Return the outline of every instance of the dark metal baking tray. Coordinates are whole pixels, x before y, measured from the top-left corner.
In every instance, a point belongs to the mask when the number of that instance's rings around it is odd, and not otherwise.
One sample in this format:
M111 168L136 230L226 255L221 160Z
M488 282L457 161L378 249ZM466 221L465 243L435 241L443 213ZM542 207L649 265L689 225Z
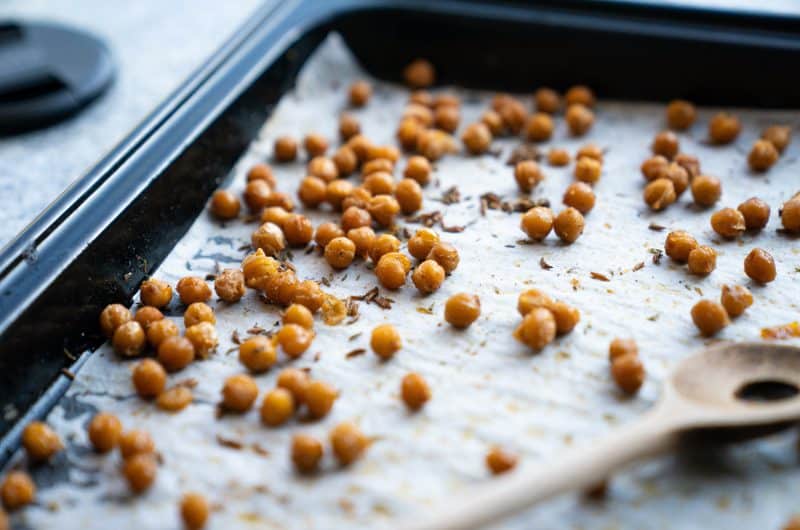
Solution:
M437 65L439 83L528 93L542 84L561 89L578 82L591 85L602 98L664 101L683 96L699 103L780 108L800 108L800 95L789 73L800 57L800 22L796 19L737 12L645 6L629 2L552 1L522 2L359 0L296 0L260 9L217 53L94 168L77 181L10 244L0 256L0 465L18 444L19 431L28 420L45 414L69 386L70 376L103 340L96 321L101 308L112 302L129 304L141 281L157 267L205 207L206 201L247 147L283 93L291 87L301 66L329 31L339 31L364 67L377 77L398 82L403 66L416 57L427 57Z

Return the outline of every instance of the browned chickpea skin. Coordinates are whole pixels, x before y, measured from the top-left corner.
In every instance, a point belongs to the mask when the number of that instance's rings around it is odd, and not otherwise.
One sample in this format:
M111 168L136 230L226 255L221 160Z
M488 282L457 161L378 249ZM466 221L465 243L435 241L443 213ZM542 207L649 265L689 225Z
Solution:
M313 313L317 313L324 301L325 295L316 281L310 280L304 280L297 284L294 290L291 302L303 305Z
M184 527L188 530L201 530L206 527L210 511L210 507L204 496L198 493L187 493L182 496L180 504L180 512Z
M559 109L561 105L561 99L558 92L550 88L543 87L536 90L534 94L534 105L537 111L542 113L555 114Z
M240 362L249 370L255 373L265 372L277 362L277 353L274 345L270 339L263 335L259 335L250 338L240 344L238 357Z
M294 413L295 409L295 403L291 392L283 388L277 388L267 392L263 400L260 410L260 416L263 423L268 426L275 427L286 423Z
M516 164L514 172L514 176L518 186L522 192L529 193L545 178L538 164L532 160L525 160Z
M758 172L763 172L767 170L775 164L779 157L779 153L775 146L770 141L761 139L755 141L748 155L747 161L751 170Z
M530 209L521 217L520 226L521 230L531 239L535 241L542 241L549 234L553 227L554 221L554 215L551 209L546 207L538 206Z
M400 211L400 205L397 199L388 195L378 195L371 198L367 205L367 210L373 220L381 227L388 227L393 225L396 216Z
M691 190L694 201L697 205L704 207L710 207L718 201L722 192L721 181L716 177L708 175L699 175L691 181Z
M439 242L439 237L436 232L429 228L421 228L409 239L407 244L409 253L418 260L423 260L427 257L435 243Z
M445 278L445 271L438 263L433 260L425 260L412 272L412 280L416 288L423 294L428 294L434 292L439 289Z
M611 365L611 374L617 386L627 394L631 395L637 393L644 381L645 375L644 367L637 355L628 354L613 358Z
M297 195L303 205L308 208L316 208L326 200L326 185L325 181L318 177L314 176L306 176L301 182L298 188Z
M353 194L354 187L352 183L346 180L340 179L336 179L327 184L326 191L326 202L328 202L335 211L341 211L344 201Z
M356 252L356 246L352 241L345 237L336 237L325 246L324 255L326 262L332 267L336 269L343 269L349 266L355 258Z
M143 328L137 321L130 321L118 327L114 332L112 339L112 345L115 352L122 356L129 357L139 355L144 350L146 343L146 336Z
M279 162L290 162L295 160L297 156L298 146L297 141L289 136L281 136L275 140L273 151L275 160Z
M468 125L462 134L461 139L468 152L474 155L482 154L488 151L491 146L492 138L492 133L486 124L479 122Z
M742 234L746 228L745 220L743 214L738 210L731 208L725 208L712 214L710 221L712 229L718 234L726 238L735 238Z
M592 90L588 87L584 85L576 85L569 88L565 94L565 100L567 105L580 104L590 108L595 106L595 96Z
M263 289L263 281L278 272L279 262L273 258L265 255L262 249L257 249L256 251L246 256L242 262L242 271L244 276L246 287Z
M777 274L774 259L769 253L762 249L758 248L754 248L746 257L744 261L744 270L748 277L757 282L763 284L771 282L775 279Z
M99 321L101 330L105 336L110 338L113 337L115 331L122 325L132 321L133 317L128 308L120 304L110 304L104 308L100 315Z
M348 113L342 113L339 119L338 131L341 139L346 142L359 135L361 130L360 124L356 117ZM358 159L362 159L364 157L359 157L356 151L349 143L347 146L352 149Z
M687 263L690 252L698 247L698 243L694 237L686 231L679 230L670 232L666 238L664 248L665 254L675 261L681 263Z
M224 220L228 220L236 218L239 214L241 206L239 199L234 194L227 190L216 190L212 196L210 204L210 209L212 214L219 219Z
M195 358L195 350L194 343L186 337L173 336L167 338L162 341L158 348L157 356L158 360L165 369L171 372L178 371L189 365Z
M325 222L318 226L315 232L314 241L319 247L324 248L329 242L338 237L344 236L344 231L336 223L330 222Z
M145 431L139 430L131 430L122 434L119 441L119 447L121 456L125 459L129 458L138 454L152 454L155 450L155 444L150 434Z
M351 206L344 211L340 220L343 230L348 231L355 228L364 227L370 227L372 220L370 213L367 210L353 206Z
M593 112L588 108L581 104L570 104L567 110L565 118L571 135L576 136L581 136L585 134L590 130L594 123L595 117Z
M405 178L396 185L394 192L395 197L401 209L404 214L410 214L420 210L423 203L423 196L421 188L415 179Z
M339 174L336 164L331 158L324 156L316 156L310 160L307 167L307 173L311 176L315 176L327 183L337 178Z
M434 84L435 80L435 70L433 65L425 59L419 58L413 61L406 66L403 71L403 76L407 85L415 89L426 88Z
M335 209L345 211L349 208L354 206L358 208L365 209L369 200L373 195L363 186L353 187L348 195L342 199L341 204Z
M49 459L63 448L63 444L57 433L49 426L45 423L40 421L33 421L27 425L23 431L21 442L30 461L35 462L41 462Z
M258 212L268 205L270 197L273 193L272 189L265 180L254 180L249 182L248 182L243 193L244 200L251 212Z
M309 382L304 394L304 401L311 417L316 419L320 419L328 414L338 396L338 391L333 387L327 383L319 380L313 380Z
M298 286L300 282L293 271L289 270L285 270L277 273L269 277L264 284L264 292L269 300L273 303L284 306L289 305L293 299Z
M401 395L404 402L411 411L418 411L431 399L431 392L429 386L423 377L417 373L409 373L403 377L401 384Z
M745 221L746 230L761 230L767 225L771 211L769 205L759 198L753 197L741 203L737 208L742 214Z
M408 271L402 261L394 256L396 253L389 253L379 259L374 270L375 274L382 286L392 290L398 289L404 285Z
M638 356L638 346L634 339L628 338L614 338L609 346L609 360L613 362L616 359L623 356L628 355Z
M194 347L196 356L202 358L207 358L218 344L218 336L214 325L208 322L201 322L186 329L185 334L185 338L189 340Z
M312 473L317 470L320 461L323 455L323 446L317 439L309 435L303 434L295 434L292 439L291 454L292 461L297 471L301 473L308 474Z
M549 140L553 134L554 124L552 117L547 113L541 112L537 112L528 119L525 128L525 136L527 140L534 142L543 142Z
M444 317L446 321L454 327L460 329L464 329L470 326L480 315L481 306L479 296L467 293L459 293L450 297L445 304Z
M716 334L730 323L728 315L725 309L721 304L708 300L700 300L691 308L691 316L695 325L704 336L712 336Z
M131 490L135 493L141 493L150 488L155 480L157 472L157 462L156 457L152 454L146 453L136 455L124 461L122 471L125 478Z
M676 195L679 196L689 187L690 181L688 171L680 165L673 162L668 166L662 176L672 181Z
M374 232L370 226L363 226L358 228L350 229L347 233L347 238L351 240L355 245L356 249L356 255L366 259L376 237Z
M140 298L143 304L159 308L163 308L169 304L173 296L172 287L166 282L154 278L150 278L142 282L140 289Z
M716 267L716 261L717 253L713 248L706 246L698 246L698 247L690 251L688 256L687 263L689 272L696 275L709 275Z
M675 156L673 161L685 170L686 170L690 180L692 180L701 174L699 158L685 153L680 153Z
M554 219L553 228L557 236L564 242L568 244L574 243L583 232L585 224L583 215L576 209L572 207L568 207L561 211Z
M370 83L364 80L360 80L351 84L349 91L349 100L351 105L355 107L362 107L367 104L372 94L372 87Z
M722 286L720 302L730 317L737 317L744 313L746 309L753 304L753 297L751 293L746 287L738 285L729 286L728 284Z
M460 116L459 107L447 105L446 106L437 106L434 111L434 124L437 128L452 134L458 127Z
M800 195L796 195L784 203L779 213L781 217L782 226L788 233L800 233Z
M594 208L596 198L591 186L581 181L570 184L564 194L563 199L563 204L577 209L580 213L586 215Z
M738 118L732 115L722 112L714 116L709 123L709 127L708 131L709 137L712 143L720 145L728 144L734 141L738 136L741 130L741 124Z
M132 375L132 383L138 395L145 399L151 399L163 392L166 385L167 377L166 372L159 362L152 359L144 359L135 366Z
M519 295L517 307L519 313L523 317L535 308L540 307L548 309L554 305L555 301L548 295L537 289L529 289Z
M688 101L680 99L670 101L666 109L666 120L669 128L682 131L688 129L696 121L696 110L694 105Z
M311 222L306 216L298 214L290 214L284 222L282 226L283 232L286 239L290 246L297 247L305 246L312 240L314 231Z
M560 301L552 304L548 308L552 313L555 320L557 334L562 335L570 332L573 330L580 320L580 311L576 308Z
M560 167L566 166L570 163L571 159L568 151L564 149L555 148L551 148L548 153L548 162L551 166Z
M324 155L328 148L328 142L326 138L320 134L316 133L308 133L304 139L304 147L310 159L311 158Z
M258 393L258 388L253 378L245 374L237 374L227 378L221 391L222 397L222 406L229 411L242 413L247 411L251 408L257 397Z
M762 133L761 138L770 142L777 149L779 153L783 153L790 142L791 138L791 127L778 125L774 125L765 129Z
M106 412L100 412L95 415L90 422L87 428L87 432L89 440L95 450L100 453L107 453L117 446L122 432L122 425L119 419L113 414Z
M657 178L648 184L644 189L643 196L645 202L653 211L661 211L676 201L677 198L673 182L667 178Z
M390 324L382 324L375 327L371 332L370 345L374 353L384 361L393 357L395 353L401 349L402 345L402 341L400 336L395 327Z
M676 135L670 131L662 131L656 135L652 143L651 148L654 155L661 155L668 159L671 159L677 155L679 151L679 141Z
M436 241L433 245L426 258L427 259L432 259L442 266L447 274L451 274L457 267L460 261L460 258L457 249L452 245L446 242Z
M210 288L203 278L195 276L188 276L180 279L176 285L176 289L182 303L188 305L197 302L206 302L211 298L212 294Z
M577 160L574 170L574 175L576 180L590 184L594 184L598 182L600 178L602 170L602 164L593 158L586 157L582 157Z
M514 454L497 446L495 446L490 449L485 458L486 466L493 475L499 475L513 470L516 466L518 462L518 457Z
M219 299L229 303L234 303L241 299L245 293L245 282L243 272L238 269L228 268L221 271L214 280L214 289Z
M351 464L363 455L364 451L369 447L369 440L355 424L350 422L343 422L334 427L330 434L331 447L335 457L342 466L346 466Z
M553 341L556 335L557 328L554 316L550 310L543 307L533 307L524 317L521 323L514 332L514 337L535 351L540 351L548 344Z
M30 476L24 471L15 470L8 473L0 486L0 499L2 499L2 504L10 511L16 510L34 502L36 495L36 487Z
M292 394L295 401L298 405L304 403L307 389L311 381L306 371L295 368L288 368L281 371L278 375L276 386L280 388L284 388Z

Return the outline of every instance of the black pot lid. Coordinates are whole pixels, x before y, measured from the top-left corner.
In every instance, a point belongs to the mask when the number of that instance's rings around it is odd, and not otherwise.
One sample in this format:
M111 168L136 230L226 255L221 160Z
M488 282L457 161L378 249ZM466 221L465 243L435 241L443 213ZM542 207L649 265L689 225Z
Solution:
M102 94L114 78L114 68L109 50L101 40L84 32L55 24L43 23L32 23L0 22L0 134L7 134L40 127L62 119L74 113Z

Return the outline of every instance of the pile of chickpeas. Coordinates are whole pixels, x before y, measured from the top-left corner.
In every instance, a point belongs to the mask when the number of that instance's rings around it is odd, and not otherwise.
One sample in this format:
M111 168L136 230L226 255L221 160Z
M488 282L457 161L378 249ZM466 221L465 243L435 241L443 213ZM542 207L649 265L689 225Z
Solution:
M537 289L529 289L519 295L517 309L523 319L514 332L514 337L533 350L538 352L554 340L556 336L566 334L572 331L580 320L580 313L578 309L563 302L555 300L545 293Z

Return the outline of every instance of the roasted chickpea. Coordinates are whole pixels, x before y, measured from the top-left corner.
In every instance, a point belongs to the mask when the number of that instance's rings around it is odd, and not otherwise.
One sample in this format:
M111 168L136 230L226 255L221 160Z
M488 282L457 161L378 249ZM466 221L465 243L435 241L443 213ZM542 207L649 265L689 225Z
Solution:
M362 186L354 187L349 195L342 200L341 209L344 210L354 206L363 209L365 209L369 200L372 196L372 193Z
M289 194L277 191L273 191L267 199L265 206L266 208L277 207L281 208L286 211L289 212L293 211L295 206L293 201Z
M595 96L592 90L588 87L584 85L575 85L568 89L565 95L566 105L581 104L587 107L594 107L595 103Z
M360 134L361 128L360 124L356 117L348 113L342 113L339 120L339 127L338 127L340 138L346 142L356 137ZM357 159L364 159L358 155L351 145L347 145L356 155Z
M433 129L420 131L417 137L416 149L418 153L426 158L430 161L434 161L438 160L447 154L456 151L457 147L455 141L451 135L444 131Z
M372 145L367 148L365 161L370 161L376 159L388 159L393 164L399 160L400 156L400 151L394 145ZM438 132L445 134L440 131Z
M776 278L776 266L773 258L769 253L764 250L759 248L755 248L747 255L744 261L744 270L748 277L757 282L763 284L771 282Z
M292 138L288 136L283 136L276 139L274 145L274 156L277 161L282 162L290 162L296 159L298 147L297 142Z
M679 141L676 135L670 131L662 131L656 135L651 146L652 151L654 155L661 155L668 159L672 159L679 151Z
M319 224L315 232L314 240L317 245L322 248L325 248L328 243L334 239L344 236L344 232L336 223L330 222Z
M356 228L367 226L371 226L372 218L368 211L354 206L351 206L344 211L341 218L341 222L342 228L346 231Z
M274 224L281 227L285 219L291 214L287 210L282 207L278 206L271 206L264 209L261 214L261 222L264 223L269 222Z
M222 220L227 220L236 218L239 214L241 205L239 200L234 194L227 190L216 190L212 196L210 207L211 213L218 218Z
M679 196L689 187L690 179L687 170L677 163L674 162L669 164L662 176L672 181L676 195Z
M396 185L394 193L401 210L405 214L410 214L422 209L423 197L421 186L413 179L405 178Z
M678 230L671 232L667 235L664 248L667 256L680 263L687 263L690 252L699 247L696 239L687 232Z
M585 157L593 159L602 164L604 158L604 154L602 149L597 145L593 143L589 143L582 146L576 153L575 158L578 159Z
M409 103L413 103L428 107L434 107L434 100L432 94L428 91L419 89L412 92L409 98Z
M652 209L656 211L662 210L674 203L677 197L673 182L667 178L657 178L648 184L644 189L643 196L645 203Z
M490 148L492 139L492 133L486 124L479 122L469 125L463 132L461 139L467 149L470 153L475 155L485 153Z
M645 179L649 181L652 181L665 176L667 169L670 163L666 158L660 155L656 155L644 161L641 167L641 171Z
M5 511L0 507L0 530L10 530L10 523L7 515Z
M409 239L407 244L409 253L418 260L424 260L428 255L434 245L439 241L439 237L437 233L431 229L427 228L421 228Z
M800 232L800 195L796 195L784 203L780 212L782 224L783 228L788 232L792 233L796 233Z
M404 177L416 180L420 185L424 185L428 183L430 179L431 167L430 163L427 158L420 156L413 156L408 159L406 167L404 171Z
M120 304L110 304L104 308L100 315L99 321L102 332L107 337L112 337L117 329L121 326L133 320L133 317L131 313L127 308Z
M356 250L356 246L352 241L345 237L336 237L325 246L324 255L325 259L330 266L337 269L342 269L348 267L352 262L355 257Z
M206 525L209 516L210 510L209 504L201 494L195 493L188 493L182 496L180 504L180 512L183 523L186 530L202 530Z
M169 412L178 412L182 410L192 403L193 399L193 395L191 390L184 386L179 385L170 388L159 394L156 400L156 405L162 410Z
M430 400L431 396L430 388L424 378L419 373L409 373L402 379L401 386L401 395L404 402L411 411L416 411L422 408L426 402Z
M273 427L283 424L289 420L294 413L295 407L294 399L291 393L287 390L283 388L277 388L268 392L263 399L260 411L261 420L266 425Z
M761 138L770 142L777 149L779 153L783 153L785 149L788 145L791 139L791 128L788 126L775 125L769 127L763 131Z
M560 239L566 243L570 244L577 240L579 236L583 233L585 223L583 215L576 209L572 207L568 207L562 211L555 217L553 227L556 234Z
M300 325L299 324L284 324L277 334L277 339L283 350L287 355L293 358L299 358L310 346L314 337L314 332Z
M536 289L529 289L519 295L518 300L517 308L519 312L523 317L535 308L540 307L548 309L552 307L556 302L548 295Z
M355 245L357 255L363 258L367 256L373 244L376 237L374 232L370 226L364 226L352 229L347 232L347 238L351 240Z
M273 258L265 255L262 249L257 249L256 251L246 256L242 262L242 270L244 277L246 286L253 288L263 289L265 281L276 274L279 270L279 262Z
M123 434L119 441L119 447L121 455L124 460L138 454L150 454L155 452L155 444L152 438L148 432L139 430L131 430Z
M306 216L298 214L290 214L284 222L282 228L287 242L292 246L297 247L306 245L312 240L314 231L311 222Z
M561 103L559 94L555 90L545 87L541 87L534 94L534 104L537 111L543 113L554 114L559 110Z
M260 373L266 371L274 365L277 361L277 355L275 347L271 340L265 336L261 335L257 335L246 340L239 345L239 361L249 370L256 373Z
M530 209L521 217L520 227L525 234L531 239L535 241L541 241L549 234L553 227L554 221L554 215L551 209L546 207L537 206Z
M628 338L614 338L609 346L609 360L612 362L618 358L627 355L638 356L638 346L634 339Z
M640 388L644 382L645 372L644 367L637 355L627 354L614 358L611 363L611 373L614 380L619 388L628 394L635 394Z
M31 503L35 500L36 492L36 487L30 476L25 471L10 471L0 486L0 498L2 498L2 504L9 510L15 510L23 507Z
M730 143L737 138L741 130L741 124L738 118L732 115L723 112L714 116L709 123L709 128L708 132L710 140L714 143L721 145Z
M384 360L390 359L395 353L401 349L402 345L402 341L400 336L396 329L391 324L382 324L374 328L371 334L370 345L377 356Z
M320 179L326 183L338 178L339 174L336 164L332 159L324 156L318 156L311 159L308 164L307 171L309 175Z
M123 464L123 474L131 490L135 493L139 493L143 492L151 487L156 478L157 470L157 464L156 457L152 454L146 453L135 455L130 458L125 460Z
M367 104L372 94L372 87L370 83L363 80L355 81L350 87L349 92L349 103L355 107L361 107Z
M321 307L325 296L318 283L312 280L305 280L298 283L294 290L291 302L306 306L313 314Z
M310 158L324 155L328 148L328 140L323 136L316 133L309 133L304 139L304 147Z
M492 474L496 475L508 472L514 468L517 464L518 460L517 456L499 447L495 446L490 449L485 458L486 465Z
M768 204L759 198L753 197L740 204L737 208L742 214L745 221L746 230L761 230L767 225L770 214L770 208Z
M699 246L689 252L687 261L689 273L699 275L706 275L711 273L716 267L716 261L717 253L713 248L706 246Z
M437 128L452 134L458 127L460 116L459 108L455 106L446 105L436 107L434 111L434 123Z
M405 117L400 123L396 132L396 138L404 150L408 151L413 150L416 146L420 132L424 130L424 126L417 119L410 117Z
M40 421L35 421L28 424L23 431L22 436L22 444L29 459L33 462L39 462L47 460L60 451L63 447L61 440L57 433L49 426L45 423Z
M528 118L528 112L525 106L518 100L509 97L498 107L494 109L501 117L505 129L514 134L518 134L522 129Z
M599 181L602 170L602 164L593 158L586 157L582 157L577 160L574 170L574 177L579 181L594 184Z
M365 178L374 173L383 173L387 174L389 178L394 178L392 177L394 170L394 162L388 159L382 158L377 158L367 161L362 167L362 176Z
M122 356L129 357L135 356L139 354L144 350L146 343L146 338L144 330L138 322L134 321L124 323L116 329L112 338L112 344L115 352Z
M538 164L532 160L520 161L515 167L514 176L520 190L526 193L529 193L545 178Z
M249 376L245 374L238 374L230 377L226 380L222 389L222 406L229 411L238 412L246 412L251 408L257 397L258 393L258 388L254 380Z
M563 302L556 302L551 305L548 308L552 313L555 320L557 333L561 335L572 331L580 320L580 313L578 309Z
M330 436L331 445L334 455L342 466L349 465L360 457L370 444L367 438L356 425L350 422L344 422L339 424L331 431Z
M305 403L305 398L307 389L311 382L308 376L307 372L294 368L287 368L280 372L275 385L280 388L284 388L290 392L297 404Z
M386 195L377 195L370 199L367 206L367 210L371 217L379 226L388 227L392 225L396 216L400 212L401 206L396 198Z
M192 341L186 337L172 336L163 340L158 348L158 360L165 369L171 372L178 371L189 365L195 358L195 347Z
M713 176L707 175L699 175L691 181L691 189L694 201L698 206L709 207L716 203L719 199L722 192L721 183L719 179Z
M348 197L352 195L354 187L348 180L337 179L328 183L326 190L326 201L331 205L334 210L341 211L344 200Z
M181 302L187 305L197 302L205 302L209 300L212 294L209 286L202 278L194 276L187 276L179 280L177 284L176 289L180 298Z
M442 266L447 274L452 273L457 267L460 261L460 258L457 249L452 245L448 243L437 241L432 247L426 258L427 259L432 259Z
M571 134L574 136L581 136L587 133L594 123L594 113L588 108L581 104L570 104L566 113L566 121Z
M778 161L779 153L776 147L769 141L764 139L755 141L748 155L748 166L754 171L761 172L765 171L774 165Z
M459 293L450 297L447 301L445 305L444 317L446 321L456 328L463 329L469 327L480 315L481 306L479 296L467 293Z
M533 307L524 317L521 324L517 328L514 333L515 338L528 346L532 349L538 351L554 340L556 334L557 328L554 316L550 310L543 307Z
M95 450L100 453L105 453L111 451L118 444L122 431L122 424L116 416L107 412L100 412L93 417L88 426L87 430L89 439Z
M367 152L372 145L371 141L361 134L356 134L348 139L346 145L352 149L361 162L367 161Z
M242 271L238 269L229 268L221 271L214 281L214 289L220 299L229 303L234 303L241 299L245 293L245 286L244 275Z
M326 183L321 178L314 176L307 176L302 180L298 189L298 197L305 207L315 208L325 201L326 197Z
M137 364L133 371L132 377L132 381L138 395L143 398L147 399L154 398L164 391L166 385L167 377L166 372L160 363L152 359L145 359Z
M549 114L542 112L537 112L530 117L527 122L525 128L525 135L527 140L535 142L541 142L549 140L551 138L554 128L554 123L552 118Z
M730 317L737 317L744 313L745 310L753 304L753 297L751 293L746 287L737 285L730 286L728 285L723 285L721 293L721 303Z
M674 162L683 168L687 173L690 179L691 180L697 177L701 172L699 159L695 156L684 153L680 153L674 157Z
M551 148L548 153L548 162L551 166L560 167L565 166L569 164L571 160L568 150L556 148Z
M738 210L731 208L725 208L712 214L710 221L711 226L714 231L725 238L734 238L743 233L746 228L745 220L743 214Z
M244 200L251 212L258 212L269 204L270 197L273 192L269 184L265 180L259 179L257 180L253 180L247 183L243 195Z
M590 212L593 208L595 204L595 195L591 187L587 184L583 182L575 182L570 185L565 192L563 198L563 204L574 208L584 215Z
M666 109L666 118L668 126L672 129L683 131L687 129L693 124L696 119L696 110L693 104L685 100L677 99L670 102Z
M730 323L727 312L721 304L708 300L701 300L692 307L691 314L694 323L703 335L708 336L712 336L716 334Z
M388 253L381 257L378 261L374 270L375 274L382 286L392 290L399 289L405 282L408 271L402 260L395 257L395 253Z
M435 83L435 70L433 65L428 61L424 59L415 59L403 69L403 74L406 84L415 89L422 88L426 88Z
M498 113L493 110L487 110L481 115L480 122L483 123L487 128L492 136L497 136L503 134L504 126L502 118Z
M184 314L184 324L186 328L190 327L201 322L209 322L212 324L216 324L216 317L212 308L203 302L196 302L189 305Z
M311 436L303 434L297 434L292 437L291 456L294 465L298 472L303 473L311 473L316 470L323 455L323 446L317 439Z
M186 329L185 334L185 338L189 340L194 347L196 356L202 358L206 358L218 344L218 336L213 324L206 322L201 322Z
M412 275L412 280L416 288L423 294L428 294L438 290L445 278L445 271L438 263L433 260L425 260L415 269Z
M319 419L328 414L338 396L337 390L327 383L317 380L312 380L308 385L305 391L304 398L304 403L306 404L309 414L314 418Z
M309 309L303 305L299 304L291 304L283 314L282 318L282 322L284 325L289 324L297 324L309 330L313 330L313 315Z

